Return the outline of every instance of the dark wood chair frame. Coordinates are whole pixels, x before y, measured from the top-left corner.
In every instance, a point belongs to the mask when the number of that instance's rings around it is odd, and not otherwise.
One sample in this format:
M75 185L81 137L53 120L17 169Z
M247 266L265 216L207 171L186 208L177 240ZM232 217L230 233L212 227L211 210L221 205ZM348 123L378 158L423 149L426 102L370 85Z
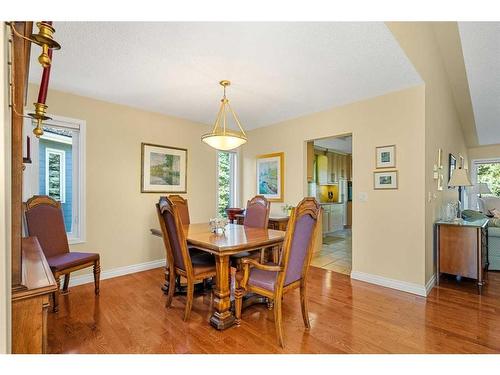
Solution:
M281 262L277 265L268 265L260 263L254 259L250 258L242 258L243 271L239 273L237 279L238 284L235 293L235 307L236 325L241 323L242 299L246 293L256 293L266 297L274 302L274 316L279 346L284 347L284 343L282 323L282 298L285 293L300 287L300 293L301 307L304 324L307 329L311 328L308 315L307 292L307 276L314 246L318 233L318 221L321 209L319 203L313 198L308 197L303 199L296 208L293 208L283 246ZM305 215L309 215L316 220L313 227L311 237L307 249L306 257L304 262L300 279L288 285L284 286L290 252L295 231L295 224L299 218ZM256 286L248 285L248 281L250 274L250 267L254 267L261 270L278 272L277 278L273 292Z
M187 281L187 286L186 303L184 317L184 321L188 320L190 315L194 296L194 285L196 281L203 281L206 279L216 277L215 266L213 272L207 272L196 275L194 273L192 263L183 229L183 225L177 207L169 198L165 198L167 204L161 205L158 202L156 205L157 213L162 233L162 236L166 252L166 256L169 267L169 285L175 285L176 277L181 276L185 277ZM178 241L180 245L183 261L186 269L184 270L176 266L174 262L173 250L170 241L170 239L163 216L163 213L167 210L173 215L175 223ZM170 307L174 294L175 288L169 288L167 296L166 307Z
M59 308L59 294L63 295L68 294L69 290L70 273L84 268L93 267L94 285L95 295L99 295L100 291L100 275L101 271L99 259L57 271L52 270L57 286L57 291L52 294L53 304L53 311L57 312ZM61 209L61 203L48 196L36 195L23 204L24 220L25 228L28 228L26 220L26 212L40 205L48 205L56 208ZM60 289L60 280L61 276L64 276L64 281L62 293Z

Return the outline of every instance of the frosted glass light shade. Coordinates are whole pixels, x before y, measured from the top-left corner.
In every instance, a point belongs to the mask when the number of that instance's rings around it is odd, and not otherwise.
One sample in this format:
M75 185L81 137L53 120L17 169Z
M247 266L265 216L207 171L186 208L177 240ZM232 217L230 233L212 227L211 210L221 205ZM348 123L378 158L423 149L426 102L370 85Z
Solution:
M478 193L479 194L492 194L492 193L487 183L479 183L477 187Z
M218 150L225 151L231 150L236 148L242 145L247 142L247 138L242 135L234 134L232 133L220 134L209 133L202 136L201 140L210 146Z

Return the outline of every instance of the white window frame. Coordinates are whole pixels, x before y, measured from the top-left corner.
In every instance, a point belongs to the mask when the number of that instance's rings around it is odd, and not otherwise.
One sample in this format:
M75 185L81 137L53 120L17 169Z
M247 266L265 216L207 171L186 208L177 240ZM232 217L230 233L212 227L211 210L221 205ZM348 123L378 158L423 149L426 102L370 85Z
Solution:
M46 148L45 153L45 166L46 170L45 177L45 190L47 195L49 195L49 158L50 154L59 155L60 157L60 167L59 165L60 173L60 187L59 185L60 191L59 195L60 197L60 203L64 204L66 201L66 152L62 150L50 148Z
M219 200L219 172L218 168L219 162L219 153L222 152L228 153L232 155L230 158L230 177L231 175L230 184L231 184L230 191L230 201L229 203L230 207L236 207L239 201L238 191L239 193L238 184L239 180L238 176L239 168L238 170L239 157L240 155L239 151L223 151L217 150L216 157L216 215L218 214Z
M489 164L500 163L500 158L486 158L484 159L475 159L471 161L471 181L474 186L478 184L478 178L477 174L478 166L482 164ZM471 193L469 195L469 207L474 210L476 210L478 206L477 198L479 194Z
M72 130L78 130L78 141L72 143L73 157L72 168L73 178L72 223L72 232L67 233L69 244L86 243L86 134L86 120L77 119L50 114L51 119L43 123L49 126L55 126ZM31 144L31 153L33 164L26 164L23 187L23 200L25 201L34 195L39 194L39 147L38 140L32 133L33 126L31 120L27 119L24 125L24 131L26 135L30 136ZM42 137L49 138L58 136L48 134Z

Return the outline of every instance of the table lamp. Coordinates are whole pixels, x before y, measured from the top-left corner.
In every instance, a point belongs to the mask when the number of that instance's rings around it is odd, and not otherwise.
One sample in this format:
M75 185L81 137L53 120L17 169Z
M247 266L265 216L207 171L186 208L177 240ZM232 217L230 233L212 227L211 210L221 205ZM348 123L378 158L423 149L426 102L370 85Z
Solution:
M468 186L472 186L472 183L470 181L467 170L461 168L457 168L459 169L455 169L448 183L448 187L458 187L458 207L457 218L461 220L461 206L462 188Z

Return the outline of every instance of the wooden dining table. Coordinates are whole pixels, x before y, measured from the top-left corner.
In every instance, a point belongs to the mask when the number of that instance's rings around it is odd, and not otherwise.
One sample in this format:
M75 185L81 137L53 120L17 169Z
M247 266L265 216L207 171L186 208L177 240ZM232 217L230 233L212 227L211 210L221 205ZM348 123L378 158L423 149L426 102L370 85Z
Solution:
M216 263L216 283L214 293L214 312L210 319L210 324L219 330L224 330L232 326L236 320L230 308L231 307L229 278L230 274L230 256L238 253L257 250L268 247L278 246L283 242L285 235L284 231L260 228L256 228L235 224L229 224L225 227L225 231L221 233L213 233L209 228L208 222L200 224L194 224L184 225L183 228L188 244L214 255ZM162 236L160 229L151 229L152 235Z

